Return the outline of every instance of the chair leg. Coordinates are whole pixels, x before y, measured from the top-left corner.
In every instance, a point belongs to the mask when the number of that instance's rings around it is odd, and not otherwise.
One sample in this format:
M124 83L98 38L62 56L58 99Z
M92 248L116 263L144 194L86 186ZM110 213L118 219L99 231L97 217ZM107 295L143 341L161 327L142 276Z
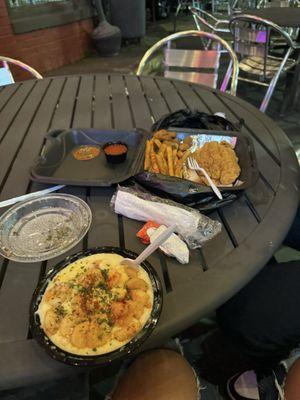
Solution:
M289 48L277 72L271 81L265 96L262 102L260 107L260 111L264 113L266 110L270 101L274 90L276 85L284 66L286 63L290 54L291 54L292 50L292 48Z
M230 63L226 73L220 89L223 92L225 92L227 88L228 84L229 81L231 76L232 70L232 61L230 61Z
M174 17L174 26L173 30L175 34L176 31L177 25L177 18L182 6L181 2L179 2L179 3L176 10Z

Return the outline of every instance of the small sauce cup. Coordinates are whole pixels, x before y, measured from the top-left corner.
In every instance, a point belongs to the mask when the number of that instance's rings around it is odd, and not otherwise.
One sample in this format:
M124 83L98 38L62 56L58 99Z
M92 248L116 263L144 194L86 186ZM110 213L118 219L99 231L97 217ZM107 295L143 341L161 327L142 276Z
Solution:
M116 142L110 142L106 143L103 147L103 150L107 160L107 162L114 164L118 164L124 162L126 159L128 151L128 146L123 142L120 141Z

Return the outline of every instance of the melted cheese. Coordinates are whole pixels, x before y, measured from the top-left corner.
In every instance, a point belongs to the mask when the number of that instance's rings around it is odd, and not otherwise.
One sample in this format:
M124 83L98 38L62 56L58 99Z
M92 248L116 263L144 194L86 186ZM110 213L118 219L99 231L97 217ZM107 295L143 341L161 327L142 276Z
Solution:
M99 270L108 270L110 274L115 271L121 274L121 284L111 289L112 296L116 298L123 298L126 293L126 282L129 278L124 269L124 266L119 264L124 258L116 254L103 253L92 255L78 260L57 273L54 279L47 286L46 293L57 284L62 283L69 284L78 278L79 275L84 275L90 268L94 267L96 261ZM70 337L66 337L61 334L59 330L52 335L48 333L46 334L56 346L70 353L80 355L99 355L111 352L121 347L130 341L132 337L120 342L113 337L115 332L120 326L113 325L111 329L110 338L107 343L95 348L88 347L82 348L75 347L70 341ZM148 320L152 310L153 302L153 292L151 282L145 270L140 267L137 277L145 281L148 286L146 293L149 296L151 307L144 307L143 314L138 320L140 324L140 331ZM42 328L45 330L45 316L48 310L53 309L53 302L52 305L45 299L45 293L37 311L40 318ZM71 301L73 295L66 299L61 303L66 316L72 316L73 309Z

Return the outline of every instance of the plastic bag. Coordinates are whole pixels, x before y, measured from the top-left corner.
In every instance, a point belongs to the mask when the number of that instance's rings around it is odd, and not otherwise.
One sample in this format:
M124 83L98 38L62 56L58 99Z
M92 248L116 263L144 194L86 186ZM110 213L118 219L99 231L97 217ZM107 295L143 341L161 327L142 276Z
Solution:
M167 129L173 127L199 129L232 131L239 130L244 123L243 119L240 120L238 126L236 126L224 117L226 116L222 113L215 113L214 115L210 115L204 112L201 112L197 110L182 109L175 112L165 115L159 120L153 124L152 128L152 132L162 129Z
M191 208L175 202L171 200L161 198L132 188L124 187L118 187L117 191L111 200L111 204L115 212L130 218L141 221L145 221L152 220L160 224L168 226L176 222L177 226L177 232L188 245L192 249L200 247L207 241L211 239L221 231L221 222L215 221L195 210Z

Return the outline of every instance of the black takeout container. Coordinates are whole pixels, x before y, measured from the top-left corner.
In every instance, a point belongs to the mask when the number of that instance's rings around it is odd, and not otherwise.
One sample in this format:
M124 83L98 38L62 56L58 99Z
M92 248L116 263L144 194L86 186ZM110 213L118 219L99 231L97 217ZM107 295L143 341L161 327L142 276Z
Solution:
M122 130L75 129L69 130L56 130L51 132L46 135L46 143L37 162L31 169L31 176L34 181L55 184L75 185L84 186L101 186L106 187L123 181L136 174L143 162L145 144L147 137L147 132L140 129L126 131ZM121 142L127 145L126 161L119 163L108 163L102 147L109 142ZM90 160L76 160L72 153L74 149L82 145L101 146L100 155Z
M91 356L82 356L69 353L61 349L50 340L41 328L39 316L36 314L43 295L49 283L59 271L81 258L94 254L101 253L114 253L129 258L135 258L139 255L131 251L117 247L107 247L99 247L80 252L73 255L69 256L50 270L44 279L38 285L33 295L30 307L30 330L33 337L46 352L53 358L66 364L83 367L107 364L115 360L119 360L136 351L139 347L150 335L157 324L161 313L163 298L162 287L157 273L148 261L144 261L140 266L147 272L152 284L153 294L154 298L153 303L153 307L149 318L145 325L139 333L126 344L118 349L106 354Z
M37 181L58 184L93 186L110 186L124 181L131 177L148 189L170 196L178 201L187 201L191 202L211 197L215 198L211 188L188 180L149 172L143 170L146 141L150 134L140 129L130 131L85 129L73 129L53 131L46 136L47 141L38 162L31 170L32 179ZM169 127L168 131L177 132L177 137L182 140L187 136L194 135L203 135L213 140L215 136L237 137L235 150L238 157L241 173L238 179L244 183L238 186L219 186L220 191L226 196L230 194L233 201L239 192L254 185L258 178L258 170L256 158L252 141L249 137L238 131L178 128ZM107 163L103 149L103 146L108 142L119 142L125 143L128 147L127 159L123 163L117 164ZM72 149L84 144L95 145L101 145L101 152L99 156L91 160L85 161L77 161L72 154ZM228 203L222 200L215 208Z
M188 136L195 135L204 135L208 137L210 141L214 141L214 136L237 137L235 150L241 170L238 180L244 182L238 186L217 186L222 194L238 192L254 185L258 178L258 170L254 147L252 141L248 136L236 131L220 131L182 128L175 128L169 127L168 131L177 132L177 137L181 140ZM167 194L178 200L188 199L191 201L197 198L203 198L209 196L213 193L212 189L208 186L203 185L187 180L175 177L143 171L135 176L136 180L145 187Z

